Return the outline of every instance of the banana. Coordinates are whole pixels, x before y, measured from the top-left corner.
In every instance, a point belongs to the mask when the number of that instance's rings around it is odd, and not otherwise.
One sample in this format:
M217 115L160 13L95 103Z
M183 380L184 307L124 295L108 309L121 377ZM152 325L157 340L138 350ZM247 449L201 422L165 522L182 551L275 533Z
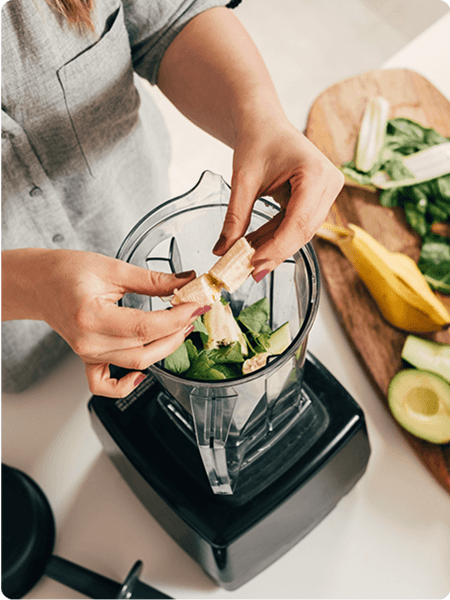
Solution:
M361 228L351 224L347 228L325 222L317 233L321 237L335 243L352 264L378 305L386 320L396 327L405 331L419 333L438 331L450 323L450 313L434 294L414 261L404 254L391 252Z
M171 302L173 306L186 302L197 302L203 306L209 305L219 300L221 296L221 288L220 283L213 278L208 272L196 278L178 290L179 289L174 290L174 296Z
M209 334L209 338L206 344L205 349L212 349L225 345L230 345L235 342L239 342L241 347L243 357L248 356L248 349L246 341L239 326L234 317L229 304L224 304L220 301L212 304L211 309L203 317L203 323L207 329Z
M174 290L174 296L171 302L174 306L183 302L197 302L203 305L207 305L212 304L220 299L221 287L231 293L238 289L249 276L254 268L250 261L255 251L245 238L240 238L215 264L209 271L209 272L198 277L178 290Z
M244 361L242 371L244 375L248 374L260 369L266 365L268 359L271 354L270 352L265 352L263 353L259 353L255 355L251 358Z
M225 255L221 257L209 271L209 274L215 279L221 283L222 287L231 293L237 290L249 276L254 268L250 261L255 251L243 236L233 245Z

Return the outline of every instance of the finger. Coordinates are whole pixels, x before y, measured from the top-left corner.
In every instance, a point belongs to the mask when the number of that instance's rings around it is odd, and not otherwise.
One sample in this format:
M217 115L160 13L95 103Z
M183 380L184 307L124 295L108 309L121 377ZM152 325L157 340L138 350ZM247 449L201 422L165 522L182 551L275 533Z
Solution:
M120 307L114 304L105 303L95 314L95 322L84 323L84 331L90 331L115 338L122 338L131 342L135 345L142 345L173 333L184 328L207 310L208 306L202 307L197 302L181 303L173 308L155 311L145 311L138 309L126 307ZM86 350L79 350L79 354L86 354Z
M291 181L292 194L283 219L270 237L269 227L267 228L265 241L257 249L251 261L255 266L253 277L258 280L258 275L264 271L270 271L296 252L312 238L314 234L325 221L331 205L340 190L339 185L325 186L321 189L316 187L310 176Z
M256 230L250 233L245 236L247 240L251 245L252 247L256 249L273 237L274 233L279 226L285 215L285 211L281 211L263 225Z
M243 236L249 226L253 204L258 195L259 185L256 179L242 174L234 172L232 178L230 199L224 221L221 233L212 253L218 255L223 255L239 238Z
M185 338L192 330L192 326L189 326L183 330L168 336L159 339L147 345L128 349L106 352L101 355L101 362L111 364L136 371L140 371L161 360L176 350L181 345Z
M145 378L145 374L138 371L131 372L119 379L111 378L108 362L99 364L86 364L86 375L91 393L96 395L114 398L122 398L128 396Z
M152 296L167 296L173 293L174 288L180 288L195 278L195 270L173 274L169 274L157 271L153 271L118 260L118 267L116 275L117 279L114 283L125 293L130 292Z

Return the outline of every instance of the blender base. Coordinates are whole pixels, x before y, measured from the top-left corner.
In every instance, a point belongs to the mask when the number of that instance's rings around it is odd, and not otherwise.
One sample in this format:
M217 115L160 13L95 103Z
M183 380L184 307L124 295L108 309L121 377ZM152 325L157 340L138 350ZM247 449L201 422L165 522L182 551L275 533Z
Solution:
M108 455L139 499L168 532L202 567L220 586L228 590L235 590L254 577L284 554L316 526L353 487L365 471L370 455L370 447L362 410L348 393L318 360L307 352L302 391L315 407L320 405L326 416L319 433L305 451L302 439L293 451L298 452L290 467L277 477L271 477L269 485L244 502L233 502L233 497L215 496L209 487L198 451L192 452L192 444L182 433L164 440L157 417L149 408L161 388L150 378L126 398L115 401L94 395L89 403L92 424ZM252 477L250 465L240 476ZM270 467L270 454L266 460Z

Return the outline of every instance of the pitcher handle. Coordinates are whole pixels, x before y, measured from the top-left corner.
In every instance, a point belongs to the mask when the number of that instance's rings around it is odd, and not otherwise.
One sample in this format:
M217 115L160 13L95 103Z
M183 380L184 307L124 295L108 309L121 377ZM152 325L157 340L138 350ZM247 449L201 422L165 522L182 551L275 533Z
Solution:
M232 495L232 487L227 465L226 444L230 428L232 416L237 396L215 397L209 397L198 395L193 391L190 395L190 400L197 442L206 473L212 490L215 494L226 495Z

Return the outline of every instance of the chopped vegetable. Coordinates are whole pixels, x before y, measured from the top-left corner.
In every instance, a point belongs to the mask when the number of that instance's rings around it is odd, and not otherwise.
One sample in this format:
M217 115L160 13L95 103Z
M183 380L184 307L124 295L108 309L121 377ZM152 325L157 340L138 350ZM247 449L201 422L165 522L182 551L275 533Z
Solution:
M418 266L432 288L445 293L450 293L450 240L432 233L433 225L450 221L450 140L431 128L427 128L409 119L398 117L387 121L383 144L376 159L368 171L362 169L355 153L355 158L341 167L346 177L360 185L372 189L387 184L387 189L382 189L379 198L382 205L386 207L398 206L403 208L407 223L422 237L422 249ZM411 184L415 180L421 183ZM435 173L442 173L438 178ZM404 185L406 179L409 185Z
M402 352L402 358L415 367L421 369L434 372L444 378L450 383L450 344L444 344L410 335L406 339Z
M434 443L442 444L450 441L450 384L438 375L428 371L416 369L408 369L401 371L394 376L389 385L388 394L389 406L394 417L407 431L420 438Z
M211 310L196 320L194 330L181 346L164 360L164 367L173 373L194 379L205 380L220 380L238 377L263 367L267 361L267 357L281 354L291 343L288 322L273 332L267 322L270 316L270 306L266 297L242 310L236 320L228 303L222 300L213 304Z
M369 172L377 161L379 153L384 143L385 133L389 110L389 104L387 100L380 96L369 99L364 114L359 134L355 156L355 164L358 171L365 173Z

